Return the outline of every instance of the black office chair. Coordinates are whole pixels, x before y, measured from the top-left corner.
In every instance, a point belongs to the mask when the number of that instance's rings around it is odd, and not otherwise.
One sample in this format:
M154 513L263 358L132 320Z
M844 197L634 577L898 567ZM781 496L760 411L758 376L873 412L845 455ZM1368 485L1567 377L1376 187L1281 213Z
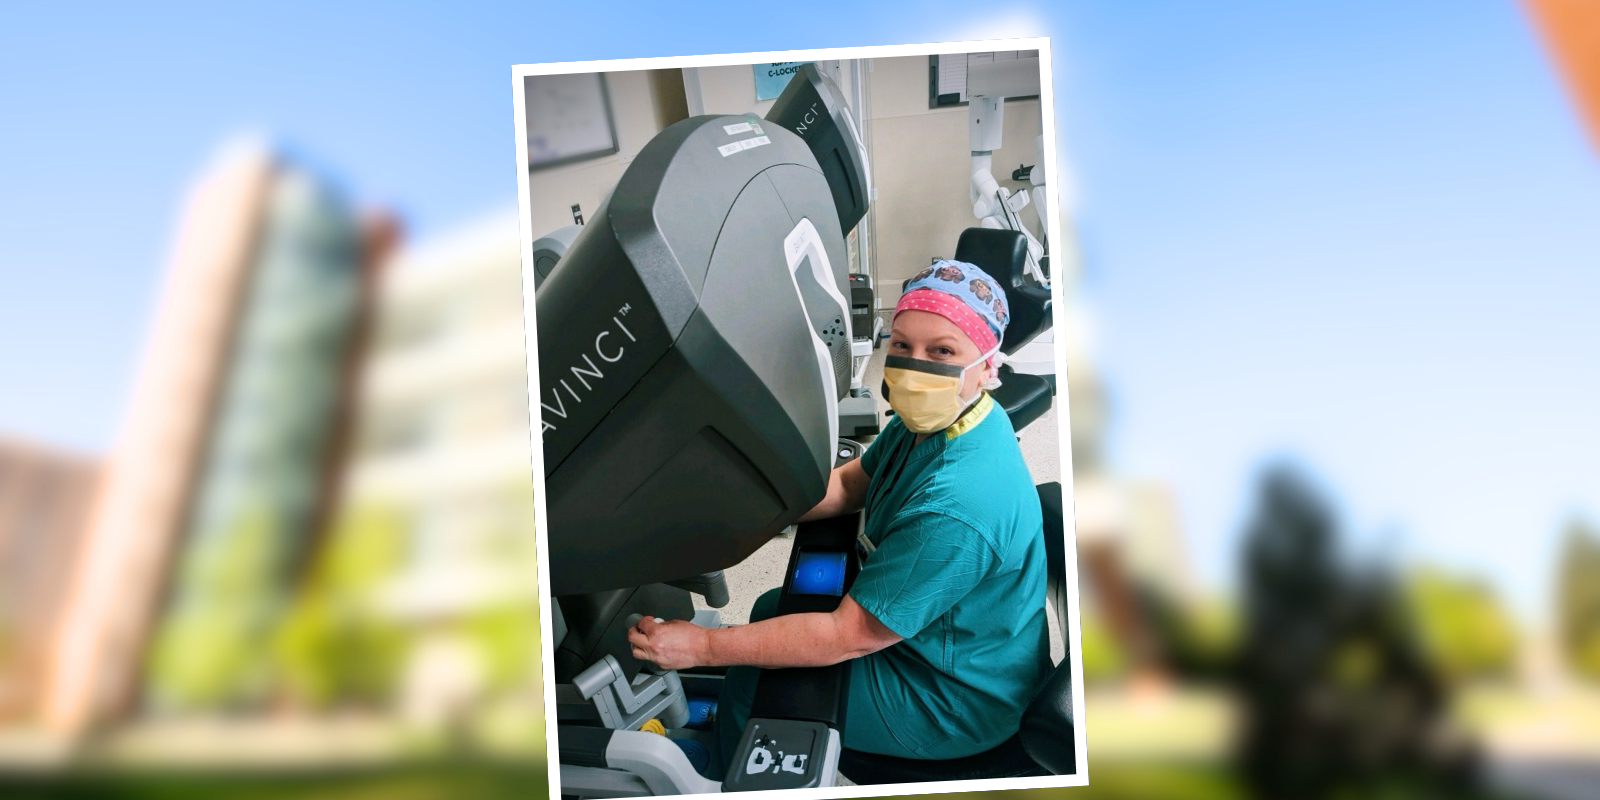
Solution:
M954 259L976 265L997 280L1006 294L1011 314L1000 348L1009 356L1050 328L1052 323L1052 309L1049 291L1027 280L1024 273L1027 255L1026 237L1016 231L982 228L968 228L959 237ZM1015 430L1020 431L1050 408L1054 391L1053 382L1041 376L1016 372L1002 365L999 375L1002 385L989 394L1006 412Z
M968 228L959 237L954 258L980 267L1001 283L1010 307L1011 317L1000 349L1009 356L1050 328L1052 323L1052 309L1049 291L1028 281L1024 272L1027 255L1026 237L1015 231L983 228ZM999 375L1002 385L990 394L1007 412L1015 429L1021 430L1049 409L1054 386L1041 376L1016 372L1003 365Z
M841 752L839 772L856 784L866 785L1039 776L1076 773L1076 760L1070 660L1064 658L1025 709L1018 732L1001 744L985 752L959 759L921 760L885 756L846 749ZM1062 640L1070 647L1074 644L1069 634L1065 564L1064 514L1061 484L1053 482L1037 486L1044 520L1044 535L1047 564L1047 601L1055 605Z

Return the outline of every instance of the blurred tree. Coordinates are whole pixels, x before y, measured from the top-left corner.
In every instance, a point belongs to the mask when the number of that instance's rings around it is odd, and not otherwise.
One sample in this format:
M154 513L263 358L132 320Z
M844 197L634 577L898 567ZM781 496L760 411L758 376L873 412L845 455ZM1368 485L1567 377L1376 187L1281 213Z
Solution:
M1137 588L1141 616L1154 634L1159 657L1170 670L1187 680L1205 682L1227 679L1240 636L1237 612L1228 602L1216 598L1193 602L1184 602L1152 585L1144 584Z
M1264 800L1373 796L1387 782L1406 776L1428 796L1455 797L1469 795L1477 780L1478 760L1474 744L1463 737L1448 718L1447 688L1419 644L1407 617L1398 583L1383 569L1352 570L1339 555L1339 528L1333 509L1321 492L1295 467L1280 464L1264 472L1256 511L1245 533L1243 554L1244 614L1236 671L1237 689L1244 706L1238 756L1251 794Z
M509 604L480 610L468 616L464 622L465 630L484 656L489 688L494 689L510 688L527 682L538 669L538 613L536 604Z
M1557 609L1560 645L1570 667L1579 676L1592 681L1600 681L1600 536L1586 521L1575 519L1569 523L1559 564Z
M540 644L538 597L530 588L537 585L537 553L534 503L530 483L520 478L501 487L499 504L502 512L495 535L488 537L484 555L499 569L525 576L530 591L525 598L508 598L471 612L463 620L463 629L483 655L488 673L488 683L491 690L511 689L537 683L540 668L538 648Z
M1515 668L1516 634L1512 621L1491 589L1481 582L1452 575L1438 569L1424 567L1409 576L1405 588L1407 606L1426 652L1445 677L1455 681L1508 678Z
M526 598L502 600L468 614L463 620L463 629L483 655L487 671L488 688L493 691L512 689L536 683L539 673L539 616L537 595L530 592ZM538 584L535 514L531 485L521 478L508 482L500 491L501 516L495 535L488 537L484 556L500 569L525 575L528 588Z
M1233 601L1225 598L1211 598L1202 601L1190 608L1187 618L1189 622L1187 639L1197 657L1212 665L1227 664L1238 648L1241 636L1240 623L1240 613Z
M154 637L149 662L151 699L158 709L178 711L238 705L260 696L268 678L258 654L258 632L273 611L269 606L273 589L259 565L273 559L279 523L263 502L247 503L229 526L193 544L192 556L184 559L174 585L184 587L174 598Z
M405 529L400 514L386 509L367 507L346 510L339 516L298 595L278 626L272 648L284 687L297 700L315 708L340 703L381 703L392 697L408 644L406 629L376 603L380 588L401 568L405 554Z
M1122 676L1126 666L1126 659L1109 630L1095 613L1083 613L1080 618L1080 648L1084 681L1090 684L1107 682Z

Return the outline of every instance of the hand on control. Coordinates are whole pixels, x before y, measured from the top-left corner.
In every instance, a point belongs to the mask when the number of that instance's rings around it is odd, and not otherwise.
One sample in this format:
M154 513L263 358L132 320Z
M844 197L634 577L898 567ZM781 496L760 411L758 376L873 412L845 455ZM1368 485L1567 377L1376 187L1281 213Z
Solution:
M659 621L655 617L645 616L627 634L634 658L651 662L664 669L682 669L696 666L705 665L709 631L688 621L677 620Z

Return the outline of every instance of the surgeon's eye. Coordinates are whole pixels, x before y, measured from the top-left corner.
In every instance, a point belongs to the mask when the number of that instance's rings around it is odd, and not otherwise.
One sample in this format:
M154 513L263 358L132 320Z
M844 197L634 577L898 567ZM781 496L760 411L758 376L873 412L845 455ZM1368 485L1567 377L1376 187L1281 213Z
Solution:
M946 358L954 356L954 350L948 347L939 346L931 349L931 353L942 358Z
M909 346L906 342L897 340L891 340L891 349L902 351L909 350Z

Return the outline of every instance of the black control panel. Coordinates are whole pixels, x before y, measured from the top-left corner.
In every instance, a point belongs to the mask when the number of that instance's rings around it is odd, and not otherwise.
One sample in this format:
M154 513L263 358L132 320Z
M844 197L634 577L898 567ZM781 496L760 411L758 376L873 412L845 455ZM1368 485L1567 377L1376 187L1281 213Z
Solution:
M860 513L805 523L797 528L778 605L778 614L831 612L837 608L859 573L860 562L856 554L856 536L860 526ZM752 717L813 721L837 729L842 727L850 665L849 661L831 666L761 670L751 713ZM829 578L826 592L809 591L817 584L804 579L811 577ZM843 581L837 581L827 573L842 565ZM815 574L819 562L823 563L823 575L808 574L803 564ZM797 587L796 574L802 578Z
M821 786L826 771L836 768L828 757L830 741L836 735L825 726L816 722L774 719L752 719L744 732L722 787L724 791L757 791L781 789L810 788Z
M828 666L761 670L751 710L751 718L723 789L738 791L818 786L821 754L826 752L829 740L843 726L850 662ZM796 530L777 614L834 612L861 570L855 542L861 525L860 512L801 524ZM865 447L856 442L840 439L836 453L840 464L860 456ZM784 760L805 753L804 768L798 760ZM793 769L806 769L804 777Z
M873 326L874 321L873 290L870 276L851 272L848 276L848 284L850 292L851 327L853 339L862 341L873 339L874 349L877 345L874 335Z

